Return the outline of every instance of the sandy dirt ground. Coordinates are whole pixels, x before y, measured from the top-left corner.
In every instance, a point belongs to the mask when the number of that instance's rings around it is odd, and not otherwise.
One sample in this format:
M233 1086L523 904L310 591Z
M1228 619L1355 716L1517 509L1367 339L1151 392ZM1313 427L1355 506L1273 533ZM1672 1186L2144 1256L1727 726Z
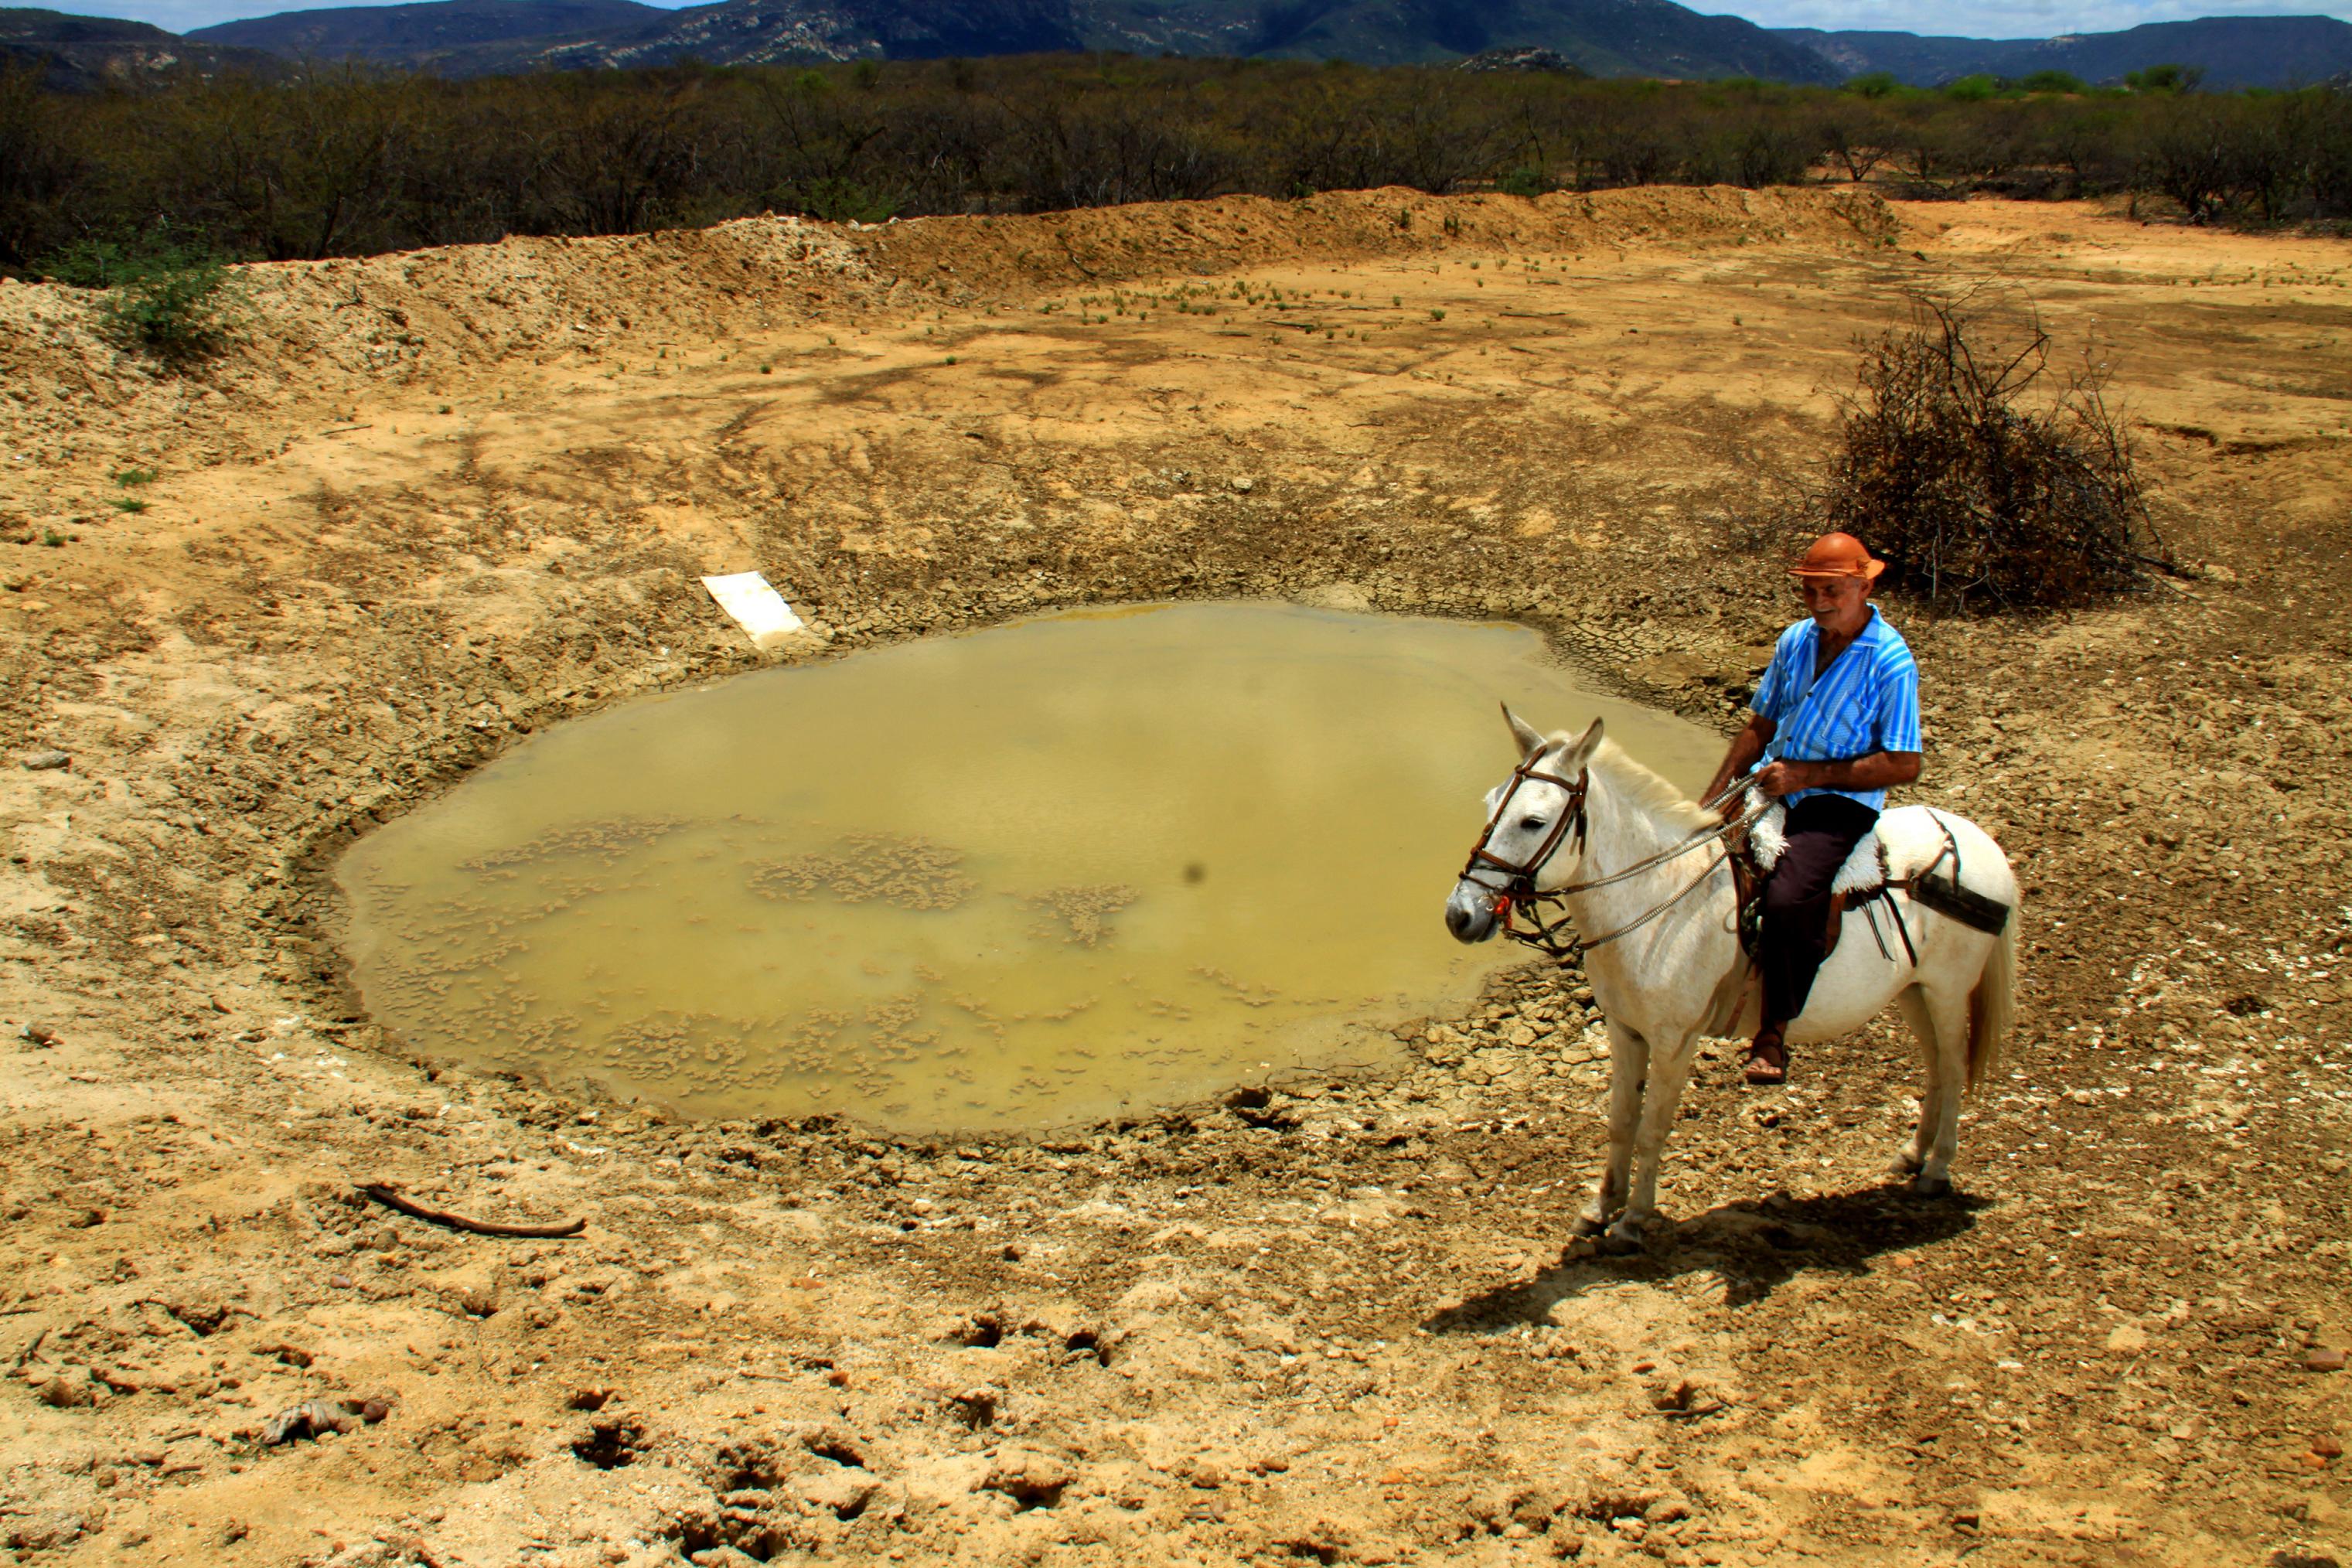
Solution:
M1528 201L1387 193L841 229L790 222L247 269L244 342L201 374L165 377L105 346L84 300L0 283L0 1542L22 1562L427 1565L895 1561L2319 1563L2352 1553L2345 1463L2352 1328L2347 996L2352 247L2146 226L2088 207L1678 190ZM1942 623L1894 605L1927 671L1927 773L1912 797L1955 805L2004 838L2027 885L2022 1021L2008 1072L1970 1104L1952 1202L1882 1184L1919 1079L1894 1029L1801 1054L1789 1089L1748 1090L1727 1047L1702 1063L1661 1195L1671 1223L1628 1258L1568 1239L1601 1144L1591 1000L1574 973L1511 969L1468 1016L1411 1026L1405 1069L1279 1080L1130 1122L985 1141L898 1140L837 1122L688 1124L418 1059L368 1022L343 984L326 868L338 847L530 731L624 697L761 664L695 578L759 566L814 617L796 659L1078 602L1234 595L1530 621L1611 686L1729 727L1790 603L1766 516L1828 447L1857 338L1902 320L1906 289L1997 289L2110 364L2189 575L2108 611L2032 622ZM373 1180L485 1217L587 1221L570 1240L473 1237L394 1215L354 1192ZM345 1430L266 1443L270 1420L308 1400L376 1401ZM1452 874L1431 866L1430 940Z

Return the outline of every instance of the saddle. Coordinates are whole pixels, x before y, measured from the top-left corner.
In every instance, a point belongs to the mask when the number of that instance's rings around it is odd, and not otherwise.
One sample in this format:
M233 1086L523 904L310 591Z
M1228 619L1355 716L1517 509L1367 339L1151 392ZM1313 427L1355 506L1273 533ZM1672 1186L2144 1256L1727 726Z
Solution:
M1914 967L1918 958L1901 903L1891 895L1906 891L1911 901L1990 935L2001 933L2011 912L2010 907L1969 889L1960 882L1960 850L1948 825L1930 809L1945 844L1925 866L1905 877L1891 877L1886 844L1876 826L1858 842L1833 879L1822 952L1836 952L1846 910L1861 908L1883 958L1893 963L1893 954L1876 907L1883 902L1894 932ZM1776 801L1749 826L1743 848L1731 856L1737 901L1736 930L1751 963L1757 956L1761 931L1763 883L1785 849L1786 805ZM1949 875L1937 874L1947 858L1952 863Z

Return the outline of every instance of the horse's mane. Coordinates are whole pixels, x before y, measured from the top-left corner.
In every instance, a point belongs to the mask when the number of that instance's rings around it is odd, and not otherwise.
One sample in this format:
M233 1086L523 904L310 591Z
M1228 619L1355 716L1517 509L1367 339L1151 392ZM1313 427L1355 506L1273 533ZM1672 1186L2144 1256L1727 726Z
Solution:
M1587 764L1606 777L1612 790L1625 798L1629 805L1666 826L1692 832L1716 825L1718 818L1657 773L1631 757L1612 739L1604 736Z

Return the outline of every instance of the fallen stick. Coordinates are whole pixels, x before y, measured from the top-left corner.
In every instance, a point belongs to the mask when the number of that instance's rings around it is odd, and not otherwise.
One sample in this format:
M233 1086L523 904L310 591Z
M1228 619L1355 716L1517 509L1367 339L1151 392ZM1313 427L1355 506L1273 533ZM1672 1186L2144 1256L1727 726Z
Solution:
M557 1238L576 1236L585 1229L585 1218L552 1226L513 1225L478 1220L424 1206L402 1195L396 1187L386 1184L362 1184L358 1189L366 1197L404 1215L466 1232L490 1236L539 1238Z

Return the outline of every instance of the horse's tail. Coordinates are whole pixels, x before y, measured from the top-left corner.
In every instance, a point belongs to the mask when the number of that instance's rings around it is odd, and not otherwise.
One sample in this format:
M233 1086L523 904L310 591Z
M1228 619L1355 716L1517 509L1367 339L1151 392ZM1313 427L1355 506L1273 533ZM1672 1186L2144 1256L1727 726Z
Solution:
M2017 965L2017 934L2022 910L2013 905L1969 1000L1969 1033L1967 1060L1967 1084L1973 1091L2000 1067L2003 1048L2014 1025Z

